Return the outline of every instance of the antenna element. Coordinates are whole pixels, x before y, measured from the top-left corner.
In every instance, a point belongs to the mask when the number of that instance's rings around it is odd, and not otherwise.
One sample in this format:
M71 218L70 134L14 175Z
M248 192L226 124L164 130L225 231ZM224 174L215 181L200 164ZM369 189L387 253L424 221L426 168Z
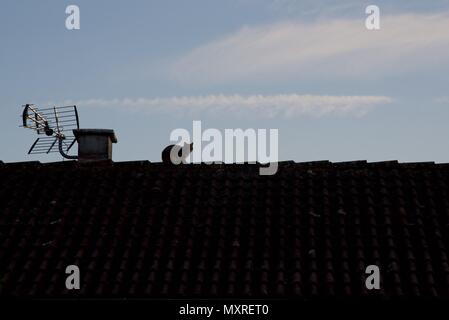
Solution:
M40 109L33 104L25 104L22 115L22 127L34 130L39 135L45 134L45 137L38 137L29 150L27 154L46 154L58 152L65 158L70 159L77 159L77 156L72 156L67 154L70 150L77 140L73 134L73 130L79 130L79 119L76 106L68 106Z

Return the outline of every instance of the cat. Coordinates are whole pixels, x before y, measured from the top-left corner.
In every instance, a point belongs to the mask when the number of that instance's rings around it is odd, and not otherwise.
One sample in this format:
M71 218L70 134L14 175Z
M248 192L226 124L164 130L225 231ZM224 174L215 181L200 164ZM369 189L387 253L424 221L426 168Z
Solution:
M187 144L189 143L183 143L185 144L181 147L180 145L170 145L165 148L162 152L162 162L165 164L176 165L181 163L181 162L185 164L186 162L185 161L193 149L193 143Z

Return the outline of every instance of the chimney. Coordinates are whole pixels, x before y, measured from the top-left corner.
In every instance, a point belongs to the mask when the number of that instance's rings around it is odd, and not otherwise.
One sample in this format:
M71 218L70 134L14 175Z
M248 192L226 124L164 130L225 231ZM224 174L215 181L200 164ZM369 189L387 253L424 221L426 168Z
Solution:
M112 144L117 143L117 139L113 130L109 129L77 129L73 131L75 137L76 137L78 144L78 160L82 162L96 161L103 160L112 160Z

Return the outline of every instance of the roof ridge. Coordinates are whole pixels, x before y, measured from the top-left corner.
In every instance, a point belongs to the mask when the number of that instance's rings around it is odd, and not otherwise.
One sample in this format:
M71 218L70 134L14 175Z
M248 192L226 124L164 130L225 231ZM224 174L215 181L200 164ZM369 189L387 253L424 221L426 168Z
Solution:
M292 160L285 160L277 162L279 166L315 167L313 168L323 167L338 167L349 168L363 166L371 167L375 166L380 167L394 167L398 166L405 167L411 167L434 166L444 167L449 166L449 162L437 163L433 161L411 162L400 162L396 160L376 161L370 162L366 160L358 160L340 161L332 162L328 160L321 160L296 162ZM149 165L153 166L170 167L177 167L175 166L168 166L160 162L153 162L149 160L112 161L112 160L95 161L89 162L80 162L75 160L71 161L60 161L50 162L30 161L6 162L0 160L0 165L4 167L40 166L46 167L55 166L62 166L75 165L84 167L95 166L103 166L107 165L120 166L145 166ZM235 167L250 166L266 166L267 164L258 162L250 163L227 163L219 162L210 164L205 162L199 163L182 164L181 167L194 167L205 166L214 167L231 166Z

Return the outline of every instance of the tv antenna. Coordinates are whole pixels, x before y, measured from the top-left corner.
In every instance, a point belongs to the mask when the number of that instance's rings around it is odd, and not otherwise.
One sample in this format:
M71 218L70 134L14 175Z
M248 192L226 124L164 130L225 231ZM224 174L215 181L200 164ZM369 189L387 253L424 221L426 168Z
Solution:
M58 152L66 159L78 159L78 156L68 155L68 153L75 143L77 138L73 135L73 129L79 129L79 119L76 106L70 106L56 107L40 109L33 104L25 104L22 115L22 127L34 130L39 135L45 135L45 137L38 137L29 149L28 154L46 154Z

